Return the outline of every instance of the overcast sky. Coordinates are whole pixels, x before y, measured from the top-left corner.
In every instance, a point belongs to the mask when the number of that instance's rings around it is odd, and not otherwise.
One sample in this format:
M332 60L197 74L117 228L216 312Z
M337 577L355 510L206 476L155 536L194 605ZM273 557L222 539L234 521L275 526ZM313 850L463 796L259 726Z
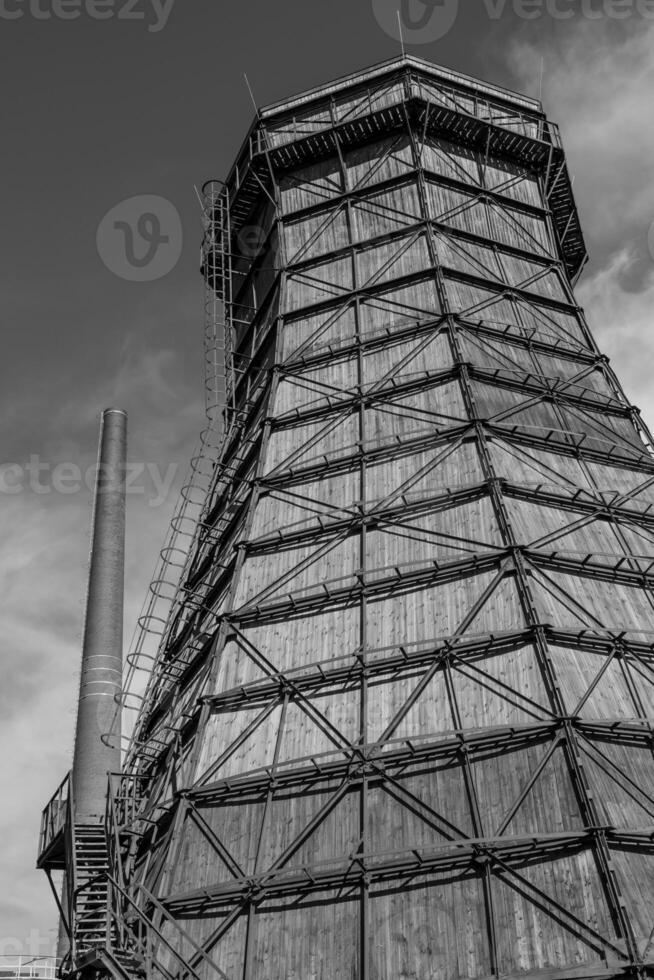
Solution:
M433 14L418 0L130 0L0 0L3 204L0 225L2 428L0 447L0 563L3 657L1 698L0 953L49 951L57 918L45 878L34 866L40 810L70 766L88 550L91 494L75 487L75 471L54 468L66 462L86 469L95 458L98 412L113 403L130 412L130 460L152 466L129 497L126 638L132 631L189 456L202 422L202 283L197 269L202 225L194 185L226 174L254 113L243 78L246 71L256 98L262 105L400 53L392 33L394 8L403 3L407 52L537 97L542 60L544 107L562 129L591 260L577 292L601 346L610 356L628 394L654 425L653 360L654 266L647 239L654 212L652 93L654 85L654 4L641 0L460 0L437 0ZM182 252L173 270L154 281L129 281L109 269L96 248L97 230L108 211L136 194L164 197L180 215L183 238L176 232L169 248ZM100 249L111 266L111 243L101 229ZM156 482L173 477L172 489L160 493Z

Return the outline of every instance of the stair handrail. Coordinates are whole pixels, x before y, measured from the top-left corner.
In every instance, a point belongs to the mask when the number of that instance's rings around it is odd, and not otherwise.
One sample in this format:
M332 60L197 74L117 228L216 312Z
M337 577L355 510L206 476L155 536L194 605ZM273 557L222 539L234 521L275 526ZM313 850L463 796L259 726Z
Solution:
M110 773L108 777L108 789L106 803L105 828L107 847L107 870L116 874L124 887L126 883L123 862L119 829L121 825L116 805L116 795L114 791L114 776Z
M144 885L140 884L136 888L145 894L146 899L152 903L162 915L180 934L193 948L198 956L207 962L211 968L215 970L223 980L231 980L212 959L206 951L193 940L191 936L187 933L159 900L155 898ZM193 972L193 977L197 976L193 967L188 962L184 961L186 967Z
M132 912L136 913L139 920L146 928L147 935L151 930L172 954L185 971L181 976L191 975L194 980L203 980L193 967L188 964L182 955L163 934L155 924L111 875L107 875L110 892L117 892ZM167 921L171 923L186 941L217 971L224 980L230 980L211 959L195 942L158 901L142 885L137 885L137 889L143 892L147 900L152 902L164 915ZM163 966L155 960L156 968L169 976L172 980L176 980ZM119 913L114 911L113 904L110 900L108 906L109 913L115 915L118 919ZM131 929L128 934L133 938L137 938ZM117 921L119 928L124 922Z
M72 961L74 967L78 955L83 955L88 952L88 949L78 949L78 926L84 924L84 914L79 914L76 907L75 922L75 927L72 931L71 947ZM106 871L102 871L89 880L83 885L75 890L74 899L75 903L83 893L87 892L92 895L94 887L99 883L107 883L108 876ZM107 948L110 948L111 942L111 920L109 908L107 899L105 900L104 919L104 943Z
M64 854L65 868L64 877L65 895L62 895L62 905L64 901L68 919L66 930L68 934L69 948L67 956L73 960L76 954L75 926L75 891L77 875L77 864L75 851L74 830L74 802L72 777L70 773L67 797L66 819L64 830Z

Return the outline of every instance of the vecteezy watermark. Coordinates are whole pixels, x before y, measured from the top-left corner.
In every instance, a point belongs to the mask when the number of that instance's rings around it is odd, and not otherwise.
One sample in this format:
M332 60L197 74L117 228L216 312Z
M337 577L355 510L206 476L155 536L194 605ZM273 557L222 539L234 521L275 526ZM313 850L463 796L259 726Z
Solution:
M238 254L249 259L255 259L261 254L267 238L265 230L260 225L245 225L239 231L236 236Z
M147 30L152 33L157 33L165 28L176 0L0 0L0 19L17 20L27 17L37 20L75 20L83 16L96 20L110 20L147 22Z
M387 34L395 39L400 41L400 21L402 38L408 44L424 44L431 43L445 36L455 24L459 9L459 0L372 0L374 14L380 26Z
M94 463L85 469L73 462L61 462L54 464L41 460L38 455L31 455L26 463L7 463L0 465L0 495L16 495L26 492L42 495L56 494L71 495L85 490L94 491L98 474L98 465ZM148 506L154 508L164 503L169 495L178 470L177 463L171 463L164 469L157 464L149 462L129 462L125 472L125 493L147 497Z
M27 937L21 938L13 936L0 936L0 974L7 977L20 976L21 974L6 972L16 965L13 961L23 960L20 965L28 967L30 959L35 961L48 960L50 952L56 943L56 930L52 930L48 933L35 929L31 929ZM32 973L26 974L35 977L44 976L35 969ZM37 966L37 962L33 962L33 967Z
M119 277L127 280L140 282L153 281L167 275L176 265L182 252L183 234L181 218L175 206L165 198L154 195L140 195L125 200L114 206L102 219L97 229L96 242L98 253L109 270Z
M489 19L496 21L509 14L523 20L535 20L547 17L565 21L578 17L593 20L607 19L624 20L635 17L647 20L654 20L654 0L477 0L477 8L485 12ZM459 12L460 0L372 0L373 11L378 24L388 35L409 45L431 43L445 37L454 26Z

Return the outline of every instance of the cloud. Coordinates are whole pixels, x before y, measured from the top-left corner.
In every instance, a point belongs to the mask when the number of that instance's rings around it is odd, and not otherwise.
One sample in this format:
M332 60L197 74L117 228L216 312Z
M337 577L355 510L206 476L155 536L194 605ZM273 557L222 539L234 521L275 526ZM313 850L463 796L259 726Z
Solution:
M640 407L646 425L654 423L654 394L651 383L651 366L654 361L654 324L652 314L654 307L654 270L651 266L638 292L625 288L624 282L635 262L634 253L628 246L614 254L604 267L583 281L577 291L579 302L584 306L589 323L600 348L609 356L629 399Z
M644 251L648 226L654 217L654 182L650 173L654 154L654 129L647 122L651 114L651 94L654 89L654 23L636 18L618 24L607 19L592 22L580 17L567 22L544 43L534 44L518 36L509 49L510 62L523 88L532 87L535 66L544 58L544 104L549 116L560 125L570 169L576 178L574 187L591 253L600 263L627 240L638 239Z
M191 383L178 368L178 357L162 336L150 333L147 323L142 334L125 338L115 373L106 375L101 390L91 385L76 392L75 398L55 400L40 429L34 426L34 410L16 439L23 452L8 461L22 464L34 453L48 468L39 479L48 492L35 493L27 479L19 494L0 493L0 534L4 543L0 555L0 611L3 617L3 683L0 692L0 732L5 748L0 764L2 786L21 788L4 794L0 831L11 846L0 851L0 879L12 885L12 900L4 910L0 945L16 940L24 951L30 951L27 923L37 931L43 954L54 947L57 912L44 875L35 869L40 812L71 765L88 562L92 503L92 491L85 485L71 495L58 493L52 484L52 468L62 460L78 465L82 471L96 463L99 409L112 402L130 407L129 460L136 465L156 464L156 470L144 469L127 500L127 527L125 617L125 649L130 649L130 639L184 479L193 445L203 420L201 382ZM173 477L164 500L156 501L156 495L164 478Z
M81 504L71 506L68 500L54 501L26 492L17 497L3 498L0 524L3 546L0 556L0 589L3 623L3 683L0 698L0 733L4 747L0 763L0 776L3 786L2 835L12 843L0 851L0 876L12 885L12 900L3 913L3 943L14 937L27 953L24 908L30 908L30 925L37 929L45 943L54 940L55 915L44 875L34 869L41 809L70 764L75 701L70 698L77 685L86 560L88 549L83 520L78 519Z
M642 408L644 422L654 423L654 397L651 392L651 364L654 357L654 261L647 242L654 211L654 182L651 175L654 156L654 128L644 123L651 116L651 93L654 88L654 23L636 18L617 24L608 19L591 21L578 17L537 47L520 35L509 48L512 67L524 88L533 77L533 66L545 58L544 104L548 115L560 124L569 167L575 177L574 188L591 261L576 290L579 303L585 307L589 325L602 351L608 355L628 397Z

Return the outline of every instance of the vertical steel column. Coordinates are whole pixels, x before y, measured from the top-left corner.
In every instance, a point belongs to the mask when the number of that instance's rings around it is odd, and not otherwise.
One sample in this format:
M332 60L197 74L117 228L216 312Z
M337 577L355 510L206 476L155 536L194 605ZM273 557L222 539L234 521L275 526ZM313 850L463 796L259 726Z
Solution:
M126 433L127 419L125 411L111 408L103 411L95 495L93 529L72 779L74 818L75 823L97 823L105 816L107 772L120 770L120 714L115 712L115 699L121 694L124 572ZM108 732L115 714L118 719L110 736Z

